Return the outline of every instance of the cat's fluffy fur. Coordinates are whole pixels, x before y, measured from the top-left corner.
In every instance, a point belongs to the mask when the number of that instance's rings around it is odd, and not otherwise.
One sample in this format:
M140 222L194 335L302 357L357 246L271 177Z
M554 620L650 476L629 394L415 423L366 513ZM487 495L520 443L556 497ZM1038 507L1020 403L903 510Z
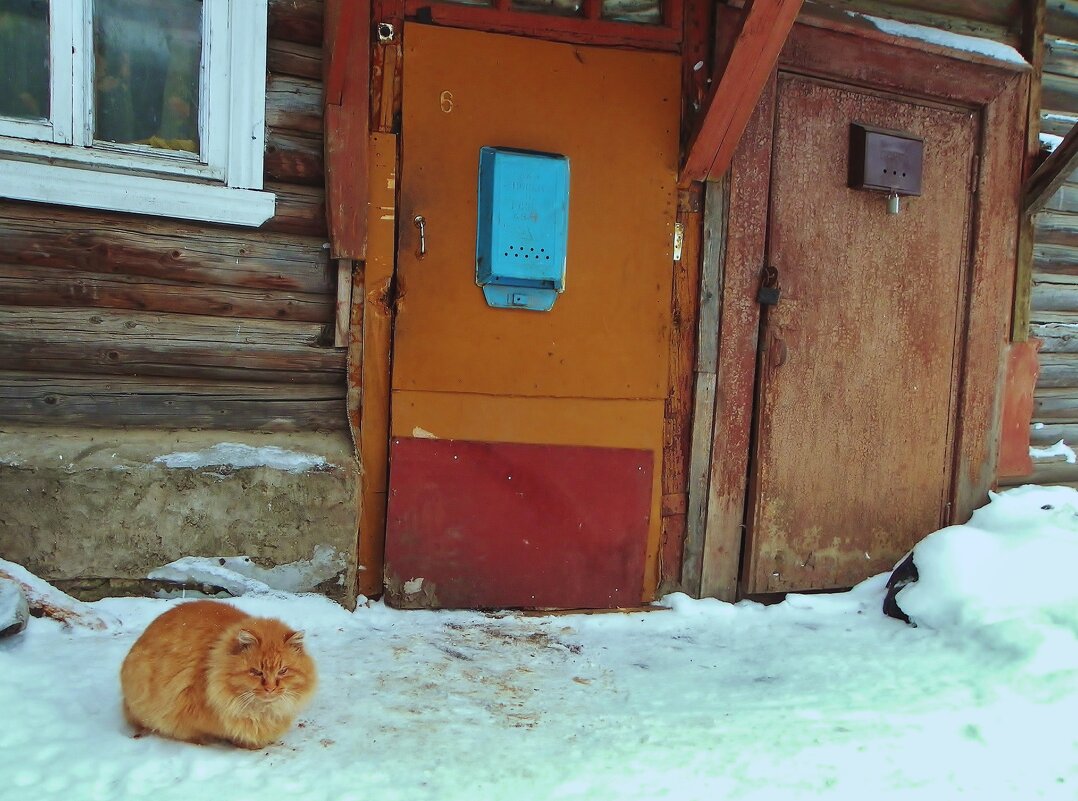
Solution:
M140 732L148 730L165 736L195 743L224 740L246 748L259 749L278 739L289 727L298 711L309 701L316 687L316 665L303 648L303 635L276 619L252 617L230 605L212 600L183 603L155 619L132 647L120 668L125 718Z

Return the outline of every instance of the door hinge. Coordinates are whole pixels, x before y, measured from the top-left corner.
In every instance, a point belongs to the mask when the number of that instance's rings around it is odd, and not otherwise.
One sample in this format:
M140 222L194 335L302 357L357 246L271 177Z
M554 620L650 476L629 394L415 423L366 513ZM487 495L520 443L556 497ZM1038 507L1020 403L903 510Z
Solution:
M684 241L684 226L681 222L676 222L674 227L673 246L673 260L676 262L681 260Z

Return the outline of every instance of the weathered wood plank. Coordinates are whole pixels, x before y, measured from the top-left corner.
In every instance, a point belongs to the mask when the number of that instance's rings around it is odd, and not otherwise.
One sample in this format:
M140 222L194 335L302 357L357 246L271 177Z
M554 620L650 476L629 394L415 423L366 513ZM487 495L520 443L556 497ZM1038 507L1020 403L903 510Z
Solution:
M287 132L275 129L268 129L264 165L265 177L272 181L317 186L323 185L324 180L323 144L321 137Z
M353 262L349 259L338 259L337 264L337 294L335 306L334 335L333 347L340 348L348 347L350 343L351 328L350 321L352 308Z
M700 278L698 285L697 346L687 483L688 503L681 569L682 589L694 595L700 595L702 590L704 555L708 535L707 524L710 478L713 470L712 453L718 361L719 327L729 207L729 177L724 175L719 182L707 182L703 221Z
M322 0L269 0L268 19L269 38L311 45L320 45L322 40L324 4Z
M29 306L91 307L219 316L223 317L254 318L326 323L333 318L333 301L327 295L245 289L159 280L150 281L140 276L114 275L109 276L75 270L56 271L21 265L0 264L0 305Z
M306 383L341 383L344 377L344 354L321 345L326 327L317 324L79 308L8 307L0 308L0 369L20 371L99 373L118 375L152 375L235 381L260 381Z
M139 275L157 279L261 289L291 291L331 296L335 291L335 274L331 279L323 238L308 238L194 225L173 221L157 221L142 217L53 209L43 212L42 207L25 204L0 203L0 263L105 274Z
M271 75L267 84L266 111L266 123L268 127L317 134L321 134L323 129L322 107L323 101L323 88L321 82L313 80L283 75Z
M346 427L343 385L223 384L216 382L179 382L166 379L151 379L10 372L0 372L0 420L6 423L68 425L97 428L140 427L283 431L318 430L339 430Z
M321 47L280 40L272 39L268 41L267 60L267 67L270 73L310 79L316 81L322 78L322 52Z
M360 426L358 446L363 468L361 514L358 555L358 591L369 596L381 594L383 581L388 471L388 458L390 390L390 358L393 318L393 276L395 249L395 191L397 171L397 136L386 133L375 133L371 135L368 219L368 257L364 267L362 295L353 297L353 303L363 306L362 312L356 312L362 319L362 357L358 366L359 380L350 375L348 392L360 392Z
M671 355L669 365L669 390L664 412L662 475L661 483L664 496L664 516L677 516L680 522L664 521L660 549L660 595L678 589L681 575L683 538L685 527L688 476L692 438L693 385L702 228L701 193L697 191L683 192L679 202L678 222L682 227L682 243L681 258L673 264L672 299ZM681 509L667 511L666 498L682 499Z
M264 224L263 230L317 237L324 239L327 235L327 226L325 206L325 190L321 187L305 186L275 182L266 182L266 188L276 193L277 197L276 214Z

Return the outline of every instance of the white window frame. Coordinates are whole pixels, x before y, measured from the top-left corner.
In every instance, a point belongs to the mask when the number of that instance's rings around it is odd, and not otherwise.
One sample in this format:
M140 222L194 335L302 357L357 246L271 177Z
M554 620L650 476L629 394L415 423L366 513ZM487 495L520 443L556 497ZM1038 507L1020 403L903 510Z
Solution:
M265 139L267 0L203 0L202 47L199 96L199 154L161 151L147 146L94 141L92 111L93 87L92 0L50 0L50 119L34 122L0 116L0 197L55 204L249 226L258 226L274 215L275 195L262 189Z

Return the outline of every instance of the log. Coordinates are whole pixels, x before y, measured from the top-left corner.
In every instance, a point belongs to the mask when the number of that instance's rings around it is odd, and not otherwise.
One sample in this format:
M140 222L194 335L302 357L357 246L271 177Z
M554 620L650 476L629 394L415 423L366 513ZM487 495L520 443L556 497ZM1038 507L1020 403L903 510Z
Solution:
M1048 5L1047 32L1051 35L1078 41L1078 0L1053 0Z
M310 45L321 45L323 29L323 0L269 0L268 19L269 38Z
M117 377L110 378L32 373L0 372L0 420L7 423L73 425L96 428L141 427L281 431L340 430L346 427L343 385L232 384L224 385L218 382L187 382Z
M321 79L322 73L322 51L320 47L280 40L271 39L268 43L267 58L267 67L270 73L304 78L316 81Z
M1046 73L1050 73L1078 77L1078 42L1072 41L1055 36L1045 36L1045 60L1044 69Z
M116 375L168 376L227 381L257 381L336 384L344 381L344 355L338 351L320 346L325 327L317 324L79 308L7 307L0 308L0 370L89 373Z
M1041 132L1063 137L1073 126L1078 121L1078 117L1068 114L1042 109L1040 128Z
M321 134L323 129L323 118L322 114L323 94L321 82L314 80L282 75L271 75L267 84L266 111L266 124L271 128L284 129L309 133Z
M1072 315L1060 314L1058 320L1032 324L1031 335L1042 340L1043 344L1041 348L1041 365L1045 365L1052 360L1046 360L1046 354L1078 354L1078 318ZM1073 373L1076 367L1068 367L1068 372Z
M1057 423L1073 423L1078 424L1078 388L1064 388L1056 390L1052 389L1038 390L1035 396L1033 420L1037 421Z
M105 274L139 275L156 279L257 289L282 290L330 296L335 292L335 275L331 278L323 238L306 238L149 219L143 217L54 209L24 204L0 203L0 263Z
M138 276L117 275L109 276L75 270L56 271L18 265L0 264L0 305L29 306L90 307L207 315L237 318L252 318L327 323L333 318L333 300L326 295L246 289L148 279Z
M1034 248L1034 272L1035 280L1039 274L1062 277L1067 276L1073 278L1078 277L1078 251L1065 246L1049 245L1044 245L1037 243Z
M1056 424L1036 424L1031 427L1030 444L1035 447L1048 447L1062 440L1073 448L1078 448L1078 425Z
M1037 389L1057 389L1078 388L1078 353L1072 350L1062 352L1046 353L1042 352L1039 358L1040 364L1040 372L1037 384Z
M1036 242L1040 244L1060 245L1072 248L1078 248L1078 215L1066 213L1052 212L1045 212L1038 215L1035 220L1034 227Z
M1050 110L1058 112L1073 113L1078 111L1078 77L1053 73L1045 73L1043 77L1042 90L1042 110Z
M268 182L265 187L277 194L277 205L275 215L263 225L263 230L317 237L324 241L327 235L327 227L325 205L325 190L320 187L308 187L295 184L285 184L274 182ZM334 281L333 294L336 290Z
M268 129L264 166L265 177L270 181L316 186L321 186L324 182L324 170L323 145L321 137L284 131L276 129Z

